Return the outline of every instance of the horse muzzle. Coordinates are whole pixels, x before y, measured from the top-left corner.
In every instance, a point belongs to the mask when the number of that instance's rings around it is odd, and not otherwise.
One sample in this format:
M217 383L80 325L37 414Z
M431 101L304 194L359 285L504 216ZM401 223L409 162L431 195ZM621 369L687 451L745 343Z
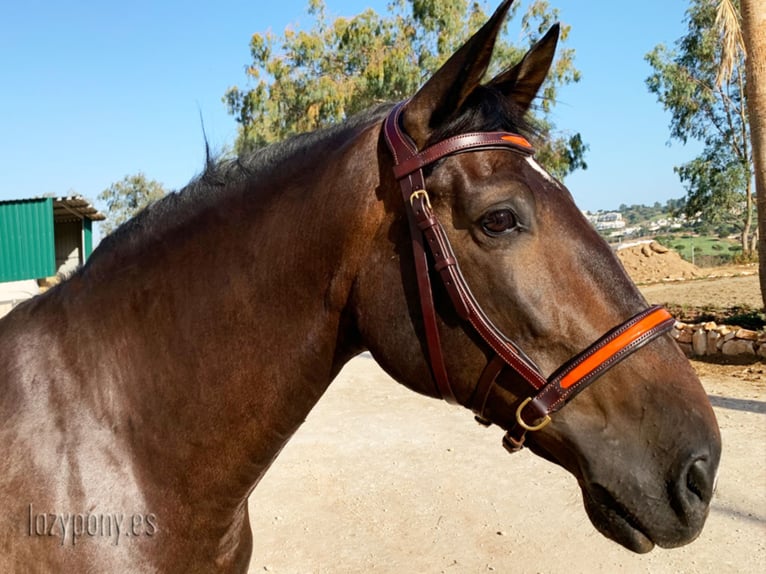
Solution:
M717 477L718 457L705 453L680 459L670 477L654 480L652 485L638 479L634 484L624 480L616 481L616 487L607 486L608 481L580 480L585 508L592 523L602 534L634 552L643 553L651 551L655 545L665 548L674 548L688 544L699 536L708 515Z

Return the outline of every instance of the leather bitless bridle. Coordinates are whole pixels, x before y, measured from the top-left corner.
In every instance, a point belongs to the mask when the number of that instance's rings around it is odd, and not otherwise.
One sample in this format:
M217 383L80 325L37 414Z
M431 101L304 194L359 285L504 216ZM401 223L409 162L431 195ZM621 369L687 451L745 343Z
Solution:
M539 430L551 421L549 417L610 368L644 345L672 328L675 321L666 309L656 306L650 307L611 330L586 349L565 363L546 379L532 360L492 324L472 294L461 271L445 231L432 209L426 188L423 168L447 156L469 151L486 150L505 150L530 156L535 152L530 144L522 135L506 132L488 132L468 133L447 139L420 151L401 126L400 118L406 102L402 102L395 107L385 120L384 131L386 142L394 157L394 174L400 185L409 222L419 295L429 364L439 395L450 403L458 403L449 381L441 347L430 277L430 267L438 274L459 317L469 323L493 351L494 355L485 368L466 406L473 410L479 422L486 425L492 424L484 417L489 395L501 372L508 368L532 388L532 394L521 401L516 410L516 420L503 439L504 446L512 453L523 447L526 432ZM430 265L427 251L432 255Z

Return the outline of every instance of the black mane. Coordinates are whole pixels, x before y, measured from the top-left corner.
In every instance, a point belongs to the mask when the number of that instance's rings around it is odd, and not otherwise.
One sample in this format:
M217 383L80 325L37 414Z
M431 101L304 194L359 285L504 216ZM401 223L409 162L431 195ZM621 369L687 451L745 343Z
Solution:
M344 122L314 131L296 135L280 142L246 152L236 158L214 161L208 158L205 171L188 185L185 189L222 187L234 183L245 181L255 177L267 177L273 170L284 166L290 158L321 145L321 149L327 149L347 140L350 135L362 128L382 120L391 108L391 104L382 104L355 115Z

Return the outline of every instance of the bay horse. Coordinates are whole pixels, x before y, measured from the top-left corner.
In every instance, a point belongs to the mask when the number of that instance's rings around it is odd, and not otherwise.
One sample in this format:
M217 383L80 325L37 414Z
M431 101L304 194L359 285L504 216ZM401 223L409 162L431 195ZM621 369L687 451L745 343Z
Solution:
M103 240L88 262L62 284L18 307L0 322L0 427L2 431L0 571L243 572L253 550L246 499L346 361L365 350L396 380L417 392L466 406L484 423L506 429L505 445L511 452L523 446L570 471L580 484L586 511L597 530L635 552L685 544L697 537L708 514L721 448L718 426L702 386L667 330L674 322L665 310L648 306L609 248L579 212L566 188L535 162L523 119L551 66L558 35L556 26L513 67L483 83L496 39L511 2L506 0L489 20L407 103L377 108L334 127L288 140L231 161L209 162L206 172L184 189L156 203Z

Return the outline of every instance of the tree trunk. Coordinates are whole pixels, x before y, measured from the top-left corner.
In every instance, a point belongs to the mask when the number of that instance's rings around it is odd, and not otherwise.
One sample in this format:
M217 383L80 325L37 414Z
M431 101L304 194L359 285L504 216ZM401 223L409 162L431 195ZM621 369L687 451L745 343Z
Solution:
M743 250L743 255L746 261L750 261L755 253L751 240L755 235L752 231L753 194L752 185L750 181L747 182L745 195L746 199L745 216L741 238ZM762 290L762 299L763 297L763 288Z
M760 235L757 228L756 227L756 231L757 232L752 235L751 240L750 249L752 253L756 253L758 249L759 235Z
M766 2L762 0L740 0L744 43L747 53L746 66L747 88L746 93L755 171L755 181L757 201L759 236L759 273L761 290L764 307L766 307Z

